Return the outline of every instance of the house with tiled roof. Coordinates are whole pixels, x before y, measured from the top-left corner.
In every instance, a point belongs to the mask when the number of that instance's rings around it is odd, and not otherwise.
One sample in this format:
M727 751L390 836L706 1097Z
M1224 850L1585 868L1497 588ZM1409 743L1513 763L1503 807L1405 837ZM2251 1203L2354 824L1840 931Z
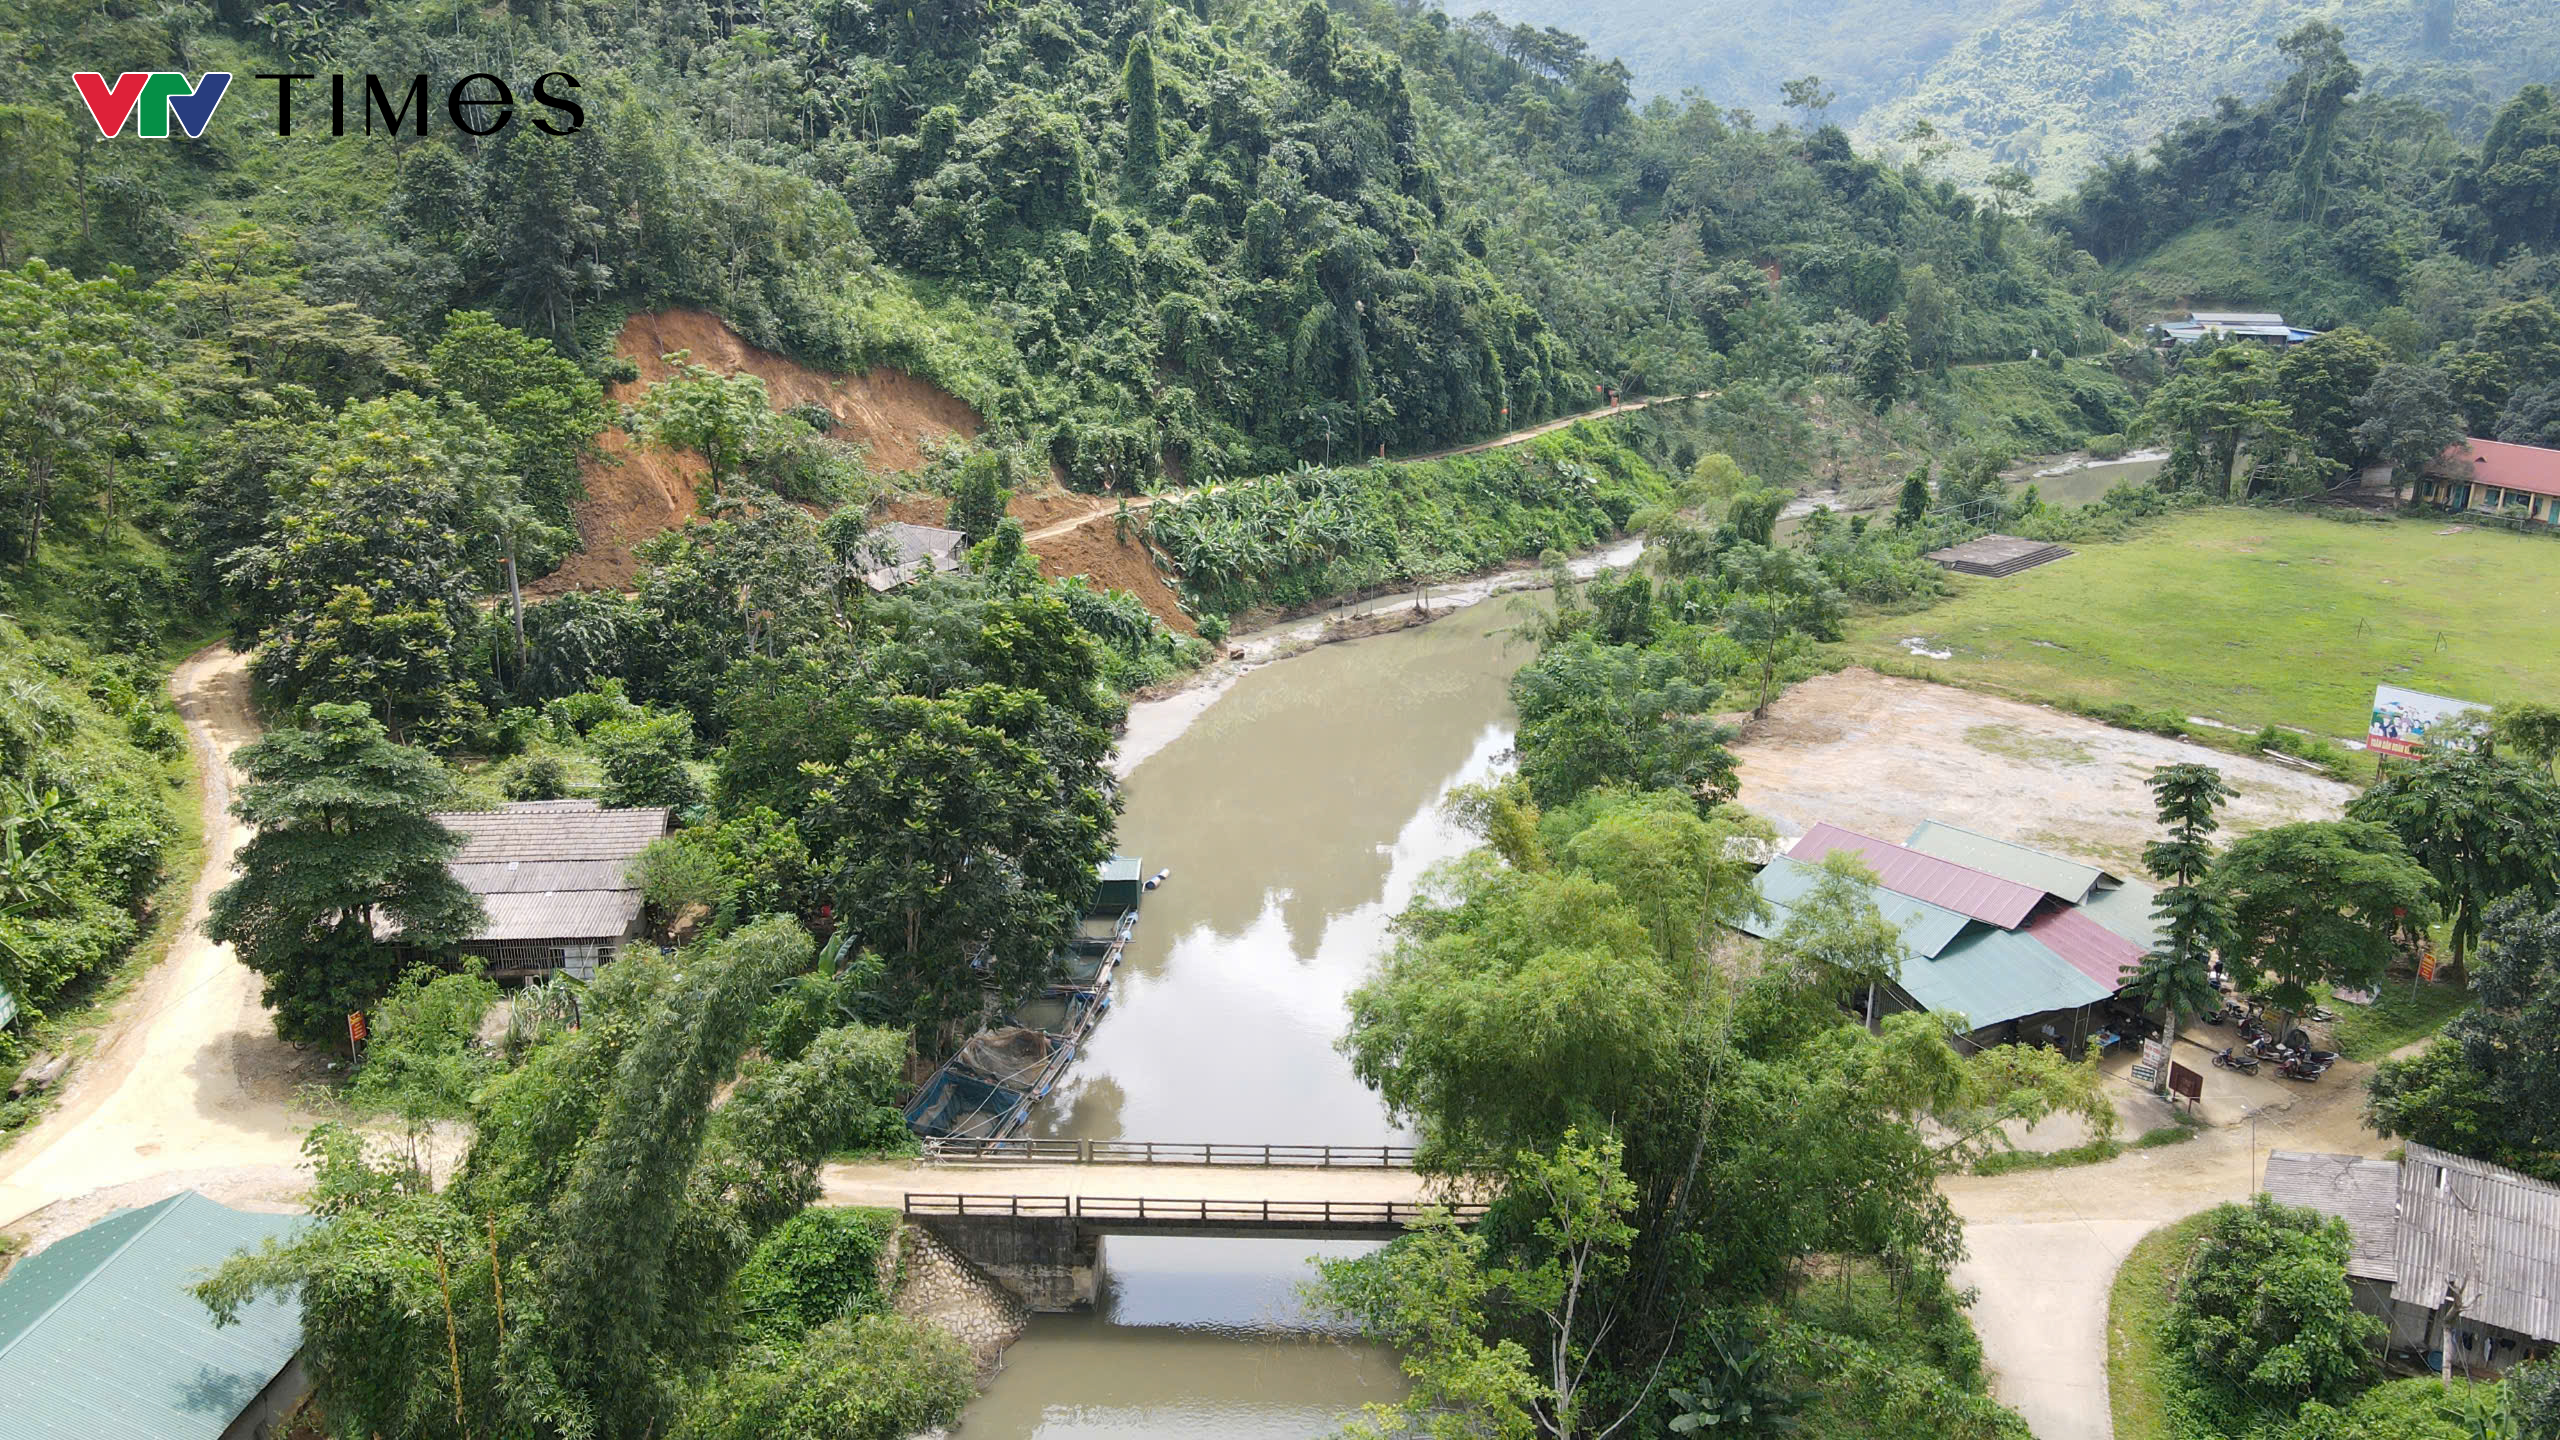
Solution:
M2473 438L2447 449L2416 482L2411 499L2453 510L2542 525L2560 526L2560 450Z
M1762 906L1741 928L1765 939L1779 934L1820 879L1824 860L1833 855L1851 856L1877 878L1869 897L1901 938L1903 953L1895 980L1867 999L1868 1019L1911 1008L1962 1017L1972 1047L2023 1041L2076 1048L2106 1027L2108 1007L2154 945L2150 889L2092 867L1931 821L1901 845L1827 823L1817 825L1764 867L1755 881Z
M447 863L451 874L482 901L487 923L460 947L485 959L492 978L525 979L563 974L585 981L642 932L643 902L634 865L640 853L669 830L669 811L664 807L606 808L591 799L513 803L492 810L440 813L433 818L462 837L464 847Z

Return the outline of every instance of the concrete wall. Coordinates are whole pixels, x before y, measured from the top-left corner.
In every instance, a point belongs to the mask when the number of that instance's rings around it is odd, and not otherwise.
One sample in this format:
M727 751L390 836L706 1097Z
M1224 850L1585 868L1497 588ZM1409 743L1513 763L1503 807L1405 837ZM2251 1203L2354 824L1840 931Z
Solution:
M1081 1234L1077 1220L1063 1217L955 1216L926 1218L910 1217L908 1223L925 1231L1000 1284L1032 1311L1050 1313L1089 1309L1095 1301L1099 1258L1099 1238Z

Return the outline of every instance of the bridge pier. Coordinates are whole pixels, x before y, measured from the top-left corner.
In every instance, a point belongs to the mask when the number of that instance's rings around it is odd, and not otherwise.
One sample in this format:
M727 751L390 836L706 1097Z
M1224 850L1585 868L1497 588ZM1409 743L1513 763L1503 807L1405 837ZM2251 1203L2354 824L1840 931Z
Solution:
M1091 1309L1097 1296L1100 1238L1069 1215L910 1215L906 1218L1003 1286L1034 1313L1061 1313Z

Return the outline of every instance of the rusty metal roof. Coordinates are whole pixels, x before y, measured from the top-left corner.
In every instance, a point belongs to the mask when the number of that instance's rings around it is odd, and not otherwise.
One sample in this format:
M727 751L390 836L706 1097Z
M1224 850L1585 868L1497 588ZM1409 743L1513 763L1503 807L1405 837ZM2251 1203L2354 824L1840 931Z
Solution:
M2062 908L2042 911L2031 919L2023 930L2072 967L2113 992L2121 987L2145 957L2144 949L2077 910Z
M1825 822L1813 826L1788 852L1794 859L1815 864L1836 850L1857 854L1886 889L2010 930L2024 923L2047 892Z

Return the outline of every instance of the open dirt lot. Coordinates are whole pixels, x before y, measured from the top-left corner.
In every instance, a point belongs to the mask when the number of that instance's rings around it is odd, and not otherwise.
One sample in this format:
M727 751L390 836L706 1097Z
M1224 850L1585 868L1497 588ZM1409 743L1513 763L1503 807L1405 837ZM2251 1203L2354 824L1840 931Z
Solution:
M1807 681L1786 693L1738 744L1742 803L1792 836L1825 819L1897 843L1928 818L2138 875L2140 846L2158 836L2149 773L2165 763L2194 762L2217 766L2238 793L2224 817L2227 833L2245 833L2288 821L2336 817L2352 793L2348 787L2301 771L2154 735L2118 729L2046 708L1856 668Z

